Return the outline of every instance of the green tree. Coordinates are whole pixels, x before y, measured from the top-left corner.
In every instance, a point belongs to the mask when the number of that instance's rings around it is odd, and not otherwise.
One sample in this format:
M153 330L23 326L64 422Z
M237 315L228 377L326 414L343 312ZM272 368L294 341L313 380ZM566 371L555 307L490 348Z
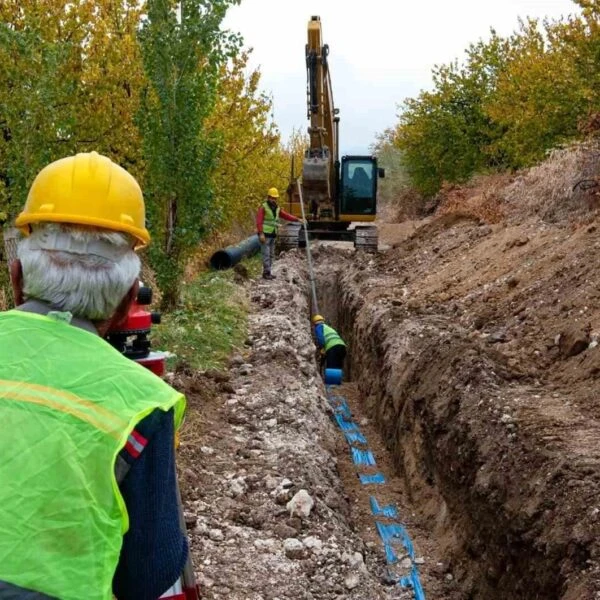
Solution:
M436 67L433 73L434 91L423 92L415 99L409 99L405 101L393 142L402 153L407 172L416 188L425 195L431 195L438 191L443 181L465 181L475 172L497 165L502 159L498 156L489 154L488 150L500 133L495 125L485 113L484 107L505 64L507 51L506 42L492 31L490 41L471 45L466 52L467 58L463 66L456 62Z
M508 63L485 107L486 114L502 129L502 136L494 142L495 151L505 157L505 166L515 169L530 165L542 159L548 149L578 136L578 121L586 109L586 101L582 92L582 82L577 73L575 48L566 41L563 28L547 24L545 31L541 30L537 21L530 20L520 24L520 30L510 38Z
M411 180L420 191L427 195L436 193L444 181L463 182L474 174L501 169L515 169L531 165L543 158L549 149L578 138L586 129L586 124L596 123L600 110L600 0L577 0L582 14L557 21L540 22L532 19L520 21L518 30L506 39L498 37L493 31L489 41L471 45L467 51L464 64L453 63L434 68L433 89L405 102L394 137L394 144L400 149Z
M220 70L227 59L236 55L239 45L237 37L222 31L220 27L227 9L236 0L184 0L178 3L168 0L148 0L148 16L140 33L143 61L149 84L143 95L138 121L143 137L143 151L146 164L145 189L154 241L150 249L150 255L163 296L163 308L172 308L178 303L185 260L210 228L211 220L218 216L211 184L220 149L219 137L207 129L206 122L215 105Z

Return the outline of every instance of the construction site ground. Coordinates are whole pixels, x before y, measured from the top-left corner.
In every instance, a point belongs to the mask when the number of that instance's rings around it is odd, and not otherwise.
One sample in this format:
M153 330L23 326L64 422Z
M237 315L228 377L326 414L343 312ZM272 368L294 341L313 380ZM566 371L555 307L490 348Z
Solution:
M368 500L372 494L395 506L412 540L424 595L431 599L538 599L588 600L600 598L600 228L597 191L577 187L576 182L598 168L598 148L554 154L547 163L522 175L487 178L465 187L446 190L436 213L420 221L380 224L380 253L366 254L344 244L315 244L313 250L320 310L348 342L347 382L335 392L345 396L387 480L375 490L360 483L345 439L335 424L318 369L310 328L308 273L302 249L283 253L275 265L276 281L244 281L250 308L249 336L226 370L201 373L182 368L168 377L188 395L189 409L179 453L180 473L195 566L205 598L238 600L414 598L413 590L392 584Z

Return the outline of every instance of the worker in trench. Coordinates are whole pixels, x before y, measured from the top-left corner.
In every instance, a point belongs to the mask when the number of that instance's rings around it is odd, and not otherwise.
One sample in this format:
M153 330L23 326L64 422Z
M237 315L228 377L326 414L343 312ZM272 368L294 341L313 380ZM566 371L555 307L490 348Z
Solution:
M149 243L142 193L134 177L108 158L93 152L64 158L48 165L35 177L24 208L14 223L24 234L18 245L18 258L10 266L16 309L0 313L0 597L21 599L106 600L114 595L120 600L154 600L179 580L188 556L188 541L181 527L175 464L174 434L182 421L186 399L153 373L119 353L103 337L109 329L123 321L137 293L140 260L135 251Z
M268 190L266 199L258 210L256 221L257 231L261 245L263 268L262 278L269 280L276 279L272 272L272 267L274 260L275 245L277 234L281 219L291 222L295 222L304 223L304 221L280 208L277 203L279 196L277 188L273 187Z
M326 369L338 369L343 371L344 362L346 355L346 344L336 330L332 327L326 324L324 317L319 314L315 314L312 318L315 338L321 357L324 358L324 365Z

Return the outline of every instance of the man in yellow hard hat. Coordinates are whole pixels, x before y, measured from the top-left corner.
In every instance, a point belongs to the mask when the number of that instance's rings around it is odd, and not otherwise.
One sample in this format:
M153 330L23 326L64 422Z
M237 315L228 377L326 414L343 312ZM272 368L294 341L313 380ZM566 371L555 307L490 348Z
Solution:
M156 599L180 578L188 555L187 539L180 527L173 438L183 418L185 398L150 371L123 356L103 339L104 334L125 317L137 293L140 262L135 250L149 243L142 193L134 177L108 158L93 152L63 158L47 166L35 177L24 208L15 223L24 235L10 271L17 308L0 314L0 597L73 600L108 600L114 595L120 600Z
M257 231L261 245L262 258L263 262L263 279L274 279L275 277L272 273L272 266L274 259L274 250L280 218L292 222L302 222L304 221L280 208L277 203L279 196L277 188L273 187L268 190L266 199L258 210L256 221Z
M336 330L330 326L326 324L323 316L319 314L315 314L312 318L316 343L325 358L325 367L328 369L338 369L342 370L346 354L346 344Z

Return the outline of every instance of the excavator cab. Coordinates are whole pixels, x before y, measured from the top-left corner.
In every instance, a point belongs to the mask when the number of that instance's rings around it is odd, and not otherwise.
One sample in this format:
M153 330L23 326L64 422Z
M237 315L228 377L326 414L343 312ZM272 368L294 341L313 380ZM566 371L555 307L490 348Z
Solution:
M376 213L377 183L379 172L376 158L368 156L343 156L341 163L341 175L338 212L340 220L349 221L363 221L367 217L375 217Z

